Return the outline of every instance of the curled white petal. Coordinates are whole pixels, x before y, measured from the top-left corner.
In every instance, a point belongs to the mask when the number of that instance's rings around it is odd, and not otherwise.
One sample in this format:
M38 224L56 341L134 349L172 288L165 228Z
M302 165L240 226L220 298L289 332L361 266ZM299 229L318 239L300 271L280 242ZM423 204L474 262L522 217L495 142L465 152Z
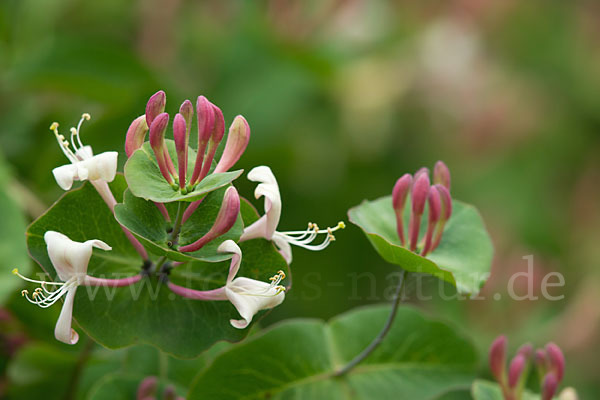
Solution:
M78 167L74 164L67 164L53 169L52 172L58 185L64 190L68 190L71 189L72 185L75 180L79 180L78 175Z
M255 196L257 199L264 196L264 206L265 214L258 220L246 228L240 240L247 240L260 237L271 240L276 230L280 220L282 204L278 185L275 177L270 168L266 166L260 166L252 169L248 174L248 179L256 182L260 182L255 191Z
M44 239L47 245L48 254L53 265L60 279L65 282L75 277L83 279L87 272L88 264L92 254L92 248L95 247L105 250L112 250L110 246L99 240L89 240L83 243L74 241L61 233L53 231L49 231L44 234Z
M80 336L72 328L72 314L75 294L77 288L76 286L67 292L55 329L55 336L57 340L67 344L76 344Z
M238 320L230 320L233 327L240 329L244 329L249 325L255 315L258 311L275 307L282 303L286 294L268 283L243 277L235 278L235 279L226 286L226 294L229 300L235 307L242 319Z
M283 257L288 265L290 265L293 259L291 246L284 236L280 234L276 231L272 239L274 244L276 245L280 253Z
M79 163L88 171L87 177L85 178L80 177L82 180L87 178L92 181L101 180L108 182L112 182L116 176L117 166L118 152L112 151L108 152L105 152L84 160Z

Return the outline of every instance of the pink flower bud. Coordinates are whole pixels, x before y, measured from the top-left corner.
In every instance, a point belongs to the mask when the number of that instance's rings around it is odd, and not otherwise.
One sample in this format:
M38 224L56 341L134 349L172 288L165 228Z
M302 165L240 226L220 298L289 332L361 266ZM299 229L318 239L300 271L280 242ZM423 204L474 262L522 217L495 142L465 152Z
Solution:
M225 127L225 123L223 114L219 107L212 105L214 111L215 119L213 131L211 135L211 140L218 145L221 141L224 135Z
M177 400L177 395L175 389L171 384L164 389L162 399L165 400Z
M506 336L502 335L495 339L490 347L489 354L489 358L490 368L493 375L498 382L503 385L505 381L505 370L506 356L507 340Z
M521 377L523 372L526 365L526 359L522 354L518 354L518 355L514 357L510 364L509 368L508 379L508 384L510 388L514 388L518 383Z
M153 398L156 392L158 379L157 381L157 377L151 376L143 379L139 385L137 390L136 397L137 400L144 400L149 398Z
M173 132L175 145L177 154L179 174L179 184L181 191L185 190L186 182L188 150L188 140L186 122L184 117L179 113L174 117L173 128Z
M428 252L432 249L432 241L433 235L440 218L441 210L441 202L439 192L436 186L430 188L428 197L429 211L428 221L428 225L425 238L425 243L421 255L426 256Z
M551 400L556 392L558 385L559 381L556 376L553 372L549 372L549 373L545 375L542 385L542 400Z
M164 143L164 136L169 120L169 115L166 113L161 113L153 121L150 127L150 144L155 154L160 171L164 178L172 185L173 180L170 174L165 157L165 151L166 147Z
M548 343L545 347L547 353L550 366L550 371L554 372L557 380L559 383L562 379L564 374L565 361L564 356L560 348L556 344L552 343Z
M524 356L526 360L530 360L532 358L533 354L533 347L531 343L527 343L523 345L518 349L517 354L520 354Z
M415 181L422 175L427 175L428 178L429 176L429 170L427 167L423 167L421 168L415 172L413 182L417 182Z
M163 113L165 108L166 102L166 95L164 91L160 90L151 96L146 106L145 114L146 118L146 122L148 126L151 126L153 121L159 114Z
M204 245L229 231L235 223L238 217L240 209L240 200L237 190L232 186L230 186L225 193L221 207L214 223L210 230L203 236L194 243L180 247L178 251L185 252L192 252L201 249Z
M418 242L421 219L429 193L430 183L428 175L424 173L417 172L414 182L411 195L412 205L412 209L411 218L409 224L410 251L415 251Z
M440 195L441 207L440 218L434 235L433 244L431 250L435 250L439 245L441 241L445 225L450 218L452 211L452 200L449 192L447 188L440 184L433 185L438 191Z
M212 134L215 121L215 113L212 104L203 96L199 96L196 103L196 107L198 122L198 147L195 165L190 183L193 185L199 182L203 178L200 178L205 156L207 146Z
M128 158L138 149L143 145L146 135L148 131L148 127L145 115L142 115L133 121L128 129L126 136L125 147L125 151Z
M450 186L451 180L450 172L448 168L444 162L440 161L435 163L433 177L434 184L440 184L450 190Z
M216 167L214 172L217 173L228 171L239 159L244 152L248 144L250 137L250 128L245 118L239 115L234 120L229 129L226 145L220 160Z
M184 118L186 123L187 129L187 134L189 138L189 133L191 129L192 121L194 110L194 108L190 100L185 100L180 107L179 112Z
M404 208L408 194L412 185L412 177L410 174L406 174L399 178L394 186L392 193L392 202L396 217L397 230L400 241L403 246L405 245L404 224Z
M545 374L545 373L548 368L548 358L545 351L541 349L536 349L534 357L534 361L537 367L542 375Z

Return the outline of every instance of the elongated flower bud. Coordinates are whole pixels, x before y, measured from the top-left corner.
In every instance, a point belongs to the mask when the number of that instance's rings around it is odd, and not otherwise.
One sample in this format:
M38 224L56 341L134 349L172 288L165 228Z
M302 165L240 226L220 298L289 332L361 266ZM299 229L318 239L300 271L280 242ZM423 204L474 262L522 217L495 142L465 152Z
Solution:
M537 349L535 352L534 359L536 366L542 375L543 375L547 372L549 361L548 363L548 358L545 351L541 349Z
M191 129L192 121L194 110L194 108L190 100L185 100L180 107L179 113L184 117L186 123L187 129L187 134L189 138L189 136Z
M240 209L240 200L237 190L232 186L226 190L221 207L214 223L210 230L203 236L194 243L180 247L178 251L185 252L192 252L201 249L204 245L229 231L235 223L238 217Z
M502 335L495 339L491 346L490 345L489 356L490 370L497 381L502 385L505 383L505 370L506 356L507 340L506 336Z
M211 103L203 96L199 96L196 103L196 108L198 123L198 147L196 160L191 180L191 185L198 183L204 160L207 146L213 130L215 118L214 110Z
M146 106L145 114L146 118L146 122L148 126L151 126L153 121L158 115L164 112L166 103L166 95L164 91L160 90L151 96Z
M186 122L183 116L179 113L174 117L173 128L173 132L175 145L177 154L179 174L179 185L181 190L185 191L186 184L188 145L188 140Z
M435 163L433 177L434 184L440 184L450 190L451 179L450 172L448 168L444 162L440 161Z
M434 236L432 248L432 251L436 249L440 244L444 229L447 222L450 218L452 213L452 200L449 192L447 188L441 184L437 184L433 186L435 186L438 191L440 195L441 205L441 210L439 222L438 222Z
M428 225L425 238L425 243L422 252L422 256L425 256L432 248L432 241L433 235L440 218L441 214L441 204L440 195L438 190L436 186L432 186L429 191L428 199L429 209Z
M172 185L173 180L168 169L165 157L165 151L166 147L164 141L164 136L169 120L169 115L166 113L162 113L154 119L150 127L150 144L155 154L160 171L164 178Z
M560 348L556 344L552 343L548 343L545 347L548 357L550 366L550 370L555 373L556 378L559 383L562 379L564 374L565 361L564 356Z
M406 242L404 231L404 211L406 200L412 184L412 177L410 174L406 174L399 178L394 186L392 193L392 200L393 206L396 216L396 222L398 235L401 243L404 246Z
M430 185L429 176L425 173L418 173L418 178L416 175L411 195L412 205L412 210L409 228L410 251L414 251L416 249L419 236L421 217L424 211L429 192Z
M250 128L245 118L240 115L238 115L234 120L229 129L226 145L220 160L216 167L214 172L217 173L228 171L239 159L244 152L248 144L250 137Z
M556 392L559 382L556 376L553 372L549 372L549 373L545 375L542 385L542 400L551 400Z
M426 174L429 178L429 170L427 167L423 167L421 168L415 172L413 181L416 182L419 177L424 174L425 176Z
M518 355L514 357L510 364L509 368L508 379L508 384L510 388L515 388L519 381L525 368L526 363L526 359L522 354L518 354Z
M127 132L126 136L125 147L125 151L128 158L138 149L143 145L145 138L149 128L146 122L146 116L142 115L134 120L131 124Z
M158 381L156 377L152 376L143 379L141 383L139 384L136 395L136 400L146 400L154 397L155 393L156 395L157 383Z
M225 124L223 115L221 111L218 107L213 104L212 106L214 111L215 119L212 133L209 142L206 157L203 163L202 168L198 181L201 181L207 175L210 170L217 149L224 135Z
M526 360L530 360L532 358L533 354L533 347L531 343L527 343L523 345L517 350L517 354L520 354L524 356Z

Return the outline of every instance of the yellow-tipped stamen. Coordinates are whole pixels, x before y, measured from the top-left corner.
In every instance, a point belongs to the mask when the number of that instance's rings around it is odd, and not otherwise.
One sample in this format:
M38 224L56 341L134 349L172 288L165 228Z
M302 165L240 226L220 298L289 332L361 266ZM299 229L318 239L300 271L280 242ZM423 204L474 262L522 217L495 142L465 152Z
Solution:
M70 144L63 135L59 133L58 129L59 125L57 122L53 122L50 127L50 129L54 134L65 156L73 163L83 160L83 155L79 151L85 147L82 142L80 136L80 131L83 121L89 120L91 117L89 113L84 113L76 127L72 127L70 130L71 135L70 138Z

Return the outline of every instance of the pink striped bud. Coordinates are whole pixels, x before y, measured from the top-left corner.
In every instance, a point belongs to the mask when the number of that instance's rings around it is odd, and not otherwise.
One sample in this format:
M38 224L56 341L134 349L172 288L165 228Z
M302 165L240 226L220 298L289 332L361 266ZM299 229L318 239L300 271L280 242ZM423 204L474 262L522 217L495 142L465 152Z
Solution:
M425 243L421 255L426 256L428 252L432 249L432 240L434 232L441 216L441 204L440 195L438 190L436 186L430 188L428 197L429 211L428 221L428 225L425 238Z
M450 190L451 179L450 172L448 168L445 163L441 161L437 161L434 167L433 180L435 184L440 184Z
M230 186L225 193L221 207L213 225L208 232L194 243L180 247L178 251L185 252L192 252L201 249L204 245L229 231L235 223L238 217L240 209L240 200L237 190L232 186Z
M186 188L187 161L188 155L188 132L184 116L178 113L174 118L173 127L173 135L177 154L179 174L179 184L181 191L187 193Z
M559 381L554 373L550 372L551 373L546 374L543 380L542 387L542 400L551 400L556 392L558 385Z
M150 127L150 135L149 133L150 144L155 154L160 171L164 178L171 184L174 182L170 174L165 157L165 151L166 147L164 141L164 136L169 120L169 115L166 113L161 113L153 121Z
M136 400L146 400L154 397L156 393L158 378L153 376L151 376L143 379L139 385L137 391L136 396Z
M214 173L219 173L227 171L236 163L244 152L248 144L250 137L250 129L249 125L243 116L238 115L234 120L230 127L225 147L220 160L215 169Z
M207 146L212 134L215 121L215 113L211 103L203 96L199 96L196 103L196 108L198 123L198 147L196 160L191 180L192 185L198 183L201 179L200 177L204 161Z
M397 232L402 245L405 246L406 242L404 232L404 208L408 194L412 185L412 176L407 173L397 180L392 192L392 202L396 217Z
M545 347L547 353L550 366L550 371L554 372L557 380L559 383L562 379L564 374L565 362L564 356L560 348L556 344L552 343L548 343Z
M509 368L508 379L508 384L510 388L515 388L517 385L521 377L526 365L526 360L523 354L519 354L514 357L510 364Z
M425 207L429 192L430 184L429 178L427 174L418 172L415 178L411 194L412 206L412 210L409 228L410 250L415 251L418 242L421 219Z
M126 136L125 147L125 151L128 158L138 149L142 146L145 140L146 135L148 131L148 126L146 122L146 116L142 115L133 121L128 129Z
M507 344L507 340L506 336L502 335L495 339L490 347L489 353L489 357L490 369L493 375L498 382L502 385L504 385L506 377L505 374L506 352Z
M160 114L164 112L166 103L166 95L164 91L161 90L152 95L147 103L145 113L147 126L151 126L155 118Z

